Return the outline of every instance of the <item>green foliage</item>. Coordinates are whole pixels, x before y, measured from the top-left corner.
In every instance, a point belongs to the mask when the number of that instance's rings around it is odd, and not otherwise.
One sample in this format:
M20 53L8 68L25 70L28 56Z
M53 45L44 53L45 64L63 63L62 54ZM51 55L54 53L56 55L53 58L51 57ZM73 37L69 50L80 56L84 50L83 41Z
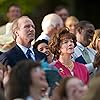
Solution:
M4 24L6 20L6 13L9 5L15 3L13 4L17 4L21 7L22 11L23 14L27 14L32 13L35 8L36 10L36 6L37 7L43 3L44 3L45 0L0 0L0 25Z
M43 0L0 0L0 9L1 15L6 13L7 8L10 4L14 3L19 5L22 9L23 13L30 13L32 10L33 9L45 1Z
M9 5L15 3L13 4L17 4L21 7L22 11L22 14L24 14L32 16L32 18L36 16L37 18L38 16L41 17L41 13L42 14L46 14L46 12L49 13L47 12L54 9L52 8L54 8L59 4L66 4L70 5L68 4L74 0L0 0L0 25L7 23L6 22L6 15L7 9ZM42 15L43 16L45 15Z

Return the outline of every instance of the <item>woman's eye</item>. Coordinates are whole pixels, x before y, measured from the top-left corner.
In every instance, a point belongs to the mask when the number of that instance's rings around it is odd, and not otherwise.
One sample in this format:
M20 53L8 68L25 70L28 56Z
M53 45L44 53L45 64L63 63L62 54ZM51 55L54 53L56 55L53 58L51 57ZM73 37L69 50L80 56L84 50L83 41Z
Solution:
M70 40L70 42L73 42L73 40Z
M69 41L64 41L63 43L73 42L73 40L67 40Z
M69 41L66 41L62 43L67 43Z
M63 41L63 45L65 43L68 43L67 39L66 41Z
M39 51L43 51L43 48L40 48Z

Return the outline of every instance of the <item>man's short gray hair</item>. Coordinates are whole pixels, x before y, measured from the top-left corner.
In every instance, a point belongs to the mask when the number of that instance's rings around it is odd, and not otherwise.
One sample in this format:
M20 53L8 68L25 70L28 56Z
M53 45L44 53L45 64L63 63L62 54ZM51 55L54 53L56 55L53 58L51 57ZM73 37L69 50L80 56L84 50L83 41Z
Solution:
M42 30L45 31L49 29L47 28L53 27L57 27L59 24L59 27L63 27L63 22L61 18L59 18L61 17L56 14L52 13L53 14L49 14L44 17L42 23Z
M20 17L15 20L14 21L12 25L12 29L11 27L12 31L13 35L12 33L14 40L16 40L16 33L15 35L16 30L20 29L19 28L18 24L20 23L18 21L23 18L30 18L27 16L22 16Z

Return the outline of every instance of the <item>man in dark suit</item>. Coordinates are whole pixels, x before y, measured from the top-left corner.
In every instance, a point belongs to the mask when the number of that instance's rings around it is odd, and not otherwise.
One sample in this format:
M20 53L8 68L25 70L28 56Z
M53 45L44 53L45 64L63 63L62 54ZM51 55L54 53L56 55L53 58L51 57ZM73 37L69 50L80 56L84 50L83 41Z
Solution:
M33 22L30 18L26 16L23 16L21 17L14 22L12 26L12 30L14 37L16 41L16 46L10 50L0 55L0 62L5 65L8 66L6 65L10 65L12 67L17 63L22 60L28 59L32 59L34 61L39 61L45 59L46 59L46 58L45 54L41 53L40 52L35 50L31 45L31 43L35 38L35 26Z

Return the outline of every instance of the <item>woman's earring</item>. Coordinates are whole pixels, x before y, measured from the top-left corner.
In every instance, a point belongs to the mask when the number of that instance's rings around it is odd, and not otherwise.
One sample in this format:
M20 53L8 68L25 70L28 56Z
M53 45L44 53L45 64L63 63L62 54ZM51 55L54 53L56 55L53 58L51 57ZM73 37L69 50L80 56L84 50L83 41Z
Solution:
M58 52L61 53L60 49Z

